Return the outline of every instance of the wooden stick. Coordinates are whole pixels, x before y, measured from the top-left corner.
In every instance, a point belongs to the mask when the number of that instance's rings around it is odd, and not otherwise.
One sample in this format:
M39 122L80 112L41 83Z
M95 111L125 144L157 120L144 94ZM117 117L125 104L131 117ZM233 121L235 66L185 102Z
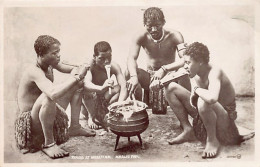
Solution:
M68 65L74 67L79 67L79 65L71 64L66 61L62 61L61 63L65 65Z
M135 111L138 111L138 107L136 102L135 95L133 94L131 95L133 100L134 104Z
M111 65L105 65L105 67L107 74L108 79L112 78L110 77ZM111 88L109 86L109 94L111 94Z
M169 84L169 83L177 81L183 77L189 74L187 73L180 73L176 72L176 75L172 77L173 76L167 76L161 79L160 82L160 88L161 88Z

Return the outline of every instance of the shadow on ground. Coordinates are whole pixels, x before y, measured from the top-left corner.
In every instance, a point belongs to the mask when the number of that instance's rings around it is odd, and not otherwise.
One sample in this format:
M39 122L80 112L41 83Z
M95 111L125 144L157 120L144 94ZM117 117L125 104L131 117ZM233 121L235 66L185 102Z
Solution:
M197 141L190 143L185 143L177 145L169 145L166 140L176 136L181 132L177 119L170 109L168 109L167 115L153 115L149 109L148 111L150 123L146 131L141 134L143 143L143 147L141 147L137 136L130 137L130 143L126 137L121 137L118 146L118 150L114 151L116 139L116 135L111 132L104 133L104 130L97 130L97 135L94 137L71 137L68 142L61 145L61 147L70 152L70 156L62 159L52 160L40 151L35 153L22 154L15 146L14 137L14 123L16 106L16 102L5 102L5 138L4 159L5 163L19 163L46 162L51 163L64 162L75 162L79 163L84 162L110 162L143 161L147 162L156 161L184 162L211 161L249 161L254 159L254 152L255 144L254 139L252 139L243 143L239 146L232 146L222 147L218 156L214 159L202 159L201 155L204 148L204 145ZM240 134L245 134L254 131L255 124L254 121L254 98L244 98L239 97L237 101L238 118L236 122L239 127ZM86 126L86 120L82 119L80 121L83 126Z

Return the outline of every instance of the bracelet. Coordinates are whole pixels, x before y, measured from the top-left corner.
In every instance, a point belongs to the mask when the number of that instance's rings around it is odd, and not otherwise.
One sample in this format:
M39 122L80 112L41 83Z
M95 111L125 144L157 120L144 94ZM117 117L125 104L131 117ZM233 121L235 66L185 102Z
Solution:
M200 87L196 86L195 86L193 90L194 92L195 94L196 92L196 90Z
M162 68L161 69L166 73L168 72L168 71L164 65L160 67Z

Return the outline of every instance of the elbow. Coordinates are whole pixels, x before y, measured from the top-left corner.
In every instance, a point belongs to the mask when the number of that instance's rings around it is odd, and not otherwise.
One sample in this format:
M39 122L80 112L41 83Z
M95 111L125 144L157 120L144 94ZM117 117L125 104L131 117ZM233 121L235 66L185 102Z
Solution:
M60 95L55 91L54 92L54 88L49 94L48 96L52 101L56 101L59 97L60 99Z
M56 93L52 93L49 97L52 101L56 101L59 97Z
M218 100L215 98L211 98L207 100L207 103L211 104L211 105L216 103Z

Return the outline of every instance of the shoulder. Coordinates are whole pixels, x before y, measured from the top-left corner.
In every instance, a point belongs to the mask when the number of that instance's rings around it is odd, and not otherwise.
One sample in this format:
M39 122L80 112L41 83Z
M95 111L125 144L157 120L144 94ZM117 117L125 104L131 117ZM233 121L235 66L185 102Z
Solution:
M121 69L119 64L113 61L111 63L111 68L117 71Z
M32 80L34 80L43 76L44 76L44 72L39 68L35 65L33 64L31 64L31 66L30 64L24 72L24 75L28 77Z
M147 36L147 31L145 30L140 30L138 31L133 35L132 40L133 41L137 43L142 43Z
M217 79L215 78L220 79L223 73L223 71L219 66L210 64L211 65L211 69L209 73L209 79Z
M173 40L174 43L176 43L176 45L183 43L184 41L183 35L178 31L174 30L165 30L166 34L167 35L168 35L171 40Z

